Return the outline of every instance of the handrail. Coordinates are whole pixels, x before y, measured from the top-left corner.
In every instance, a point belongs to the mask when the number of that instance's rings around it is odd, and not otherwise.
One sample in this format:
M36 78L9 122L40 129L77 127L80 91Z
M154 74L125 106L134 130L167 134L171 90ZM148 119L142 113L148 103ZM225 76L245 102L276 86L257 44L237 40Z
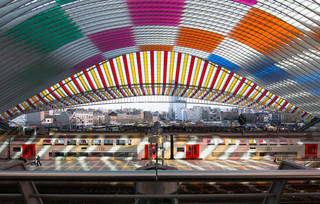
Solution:
M0 181L87 181L117 181L121 182L126 181L207 181L261 181L290 180L320 180L320 170L284 170L262 171L158 171L157 176L155 171L102 171L97 172L83 171L22 171L13 171L7 170L5 171L0 171Z

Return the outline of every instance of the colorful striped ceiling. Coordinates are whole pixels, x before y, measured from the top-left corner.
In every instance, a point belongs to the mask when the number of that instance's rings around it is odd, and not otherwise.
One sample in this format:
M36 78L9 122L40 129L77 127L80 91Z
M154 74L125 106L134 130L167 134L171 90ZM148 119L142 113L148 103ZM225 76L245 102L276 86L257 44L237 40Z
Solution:
M289 112L308 120L314 115L319 115L320 105L320 2L312 0L293 1L289 0L210 0L206 1L194 0L115 0L111 1L99 0L44 0L40 1L30 0L17 1L4 0L0 2L0 49L1 55L0 94L0 107L1 119L10 118L25 112L69 106L91 102L138 95L174 95L201 99L255 108Z

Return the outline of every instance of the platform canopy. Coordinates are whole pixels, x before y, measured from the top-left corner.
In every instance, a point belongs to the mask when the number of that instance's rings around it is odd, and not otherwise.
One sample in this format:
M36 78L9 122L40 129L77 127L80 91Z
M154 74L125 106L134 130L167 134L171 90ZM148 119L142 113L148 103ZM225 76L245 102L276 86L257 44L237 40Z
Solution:
M320 114L320 0L312 0L145 0L1 0L0 5L0 79L0 120L8 119L23 113L71 106L121 98L148 95L161 95L194 98L244 107L287 112L306 120Z

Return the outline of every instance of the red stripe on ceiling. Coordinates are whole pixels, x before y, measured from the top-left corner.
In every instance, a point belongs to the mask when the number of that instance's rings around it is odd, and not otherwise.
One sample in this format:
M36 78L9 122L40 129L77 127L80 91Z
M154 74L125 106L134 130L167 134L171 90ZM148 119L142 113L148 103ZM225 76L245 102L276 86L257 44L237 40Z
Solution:
M230 81L234 73L232 72L231 72L228 77L226 82L225 82L224 86L222 90L222 92L223 94Z
M114 99L118 98L108 90L106 90Z
M264 97L262 96L266 96L265 95L268 91L266 89L256 101L257 103Z
M151 78L152 88L152 92L153 96L155 94L154 85L154 51L150 51L151 65Z
M124 63L125 69L127 80L129 87L131 87L131 84L129 71L127 61L126 55L124 55L122 56Z
M233 94L233 96L235 96L245 81L245 78L241 78L243 79L241 80Z
M18 105L16 107L18 108L20 112L23 112L22 108Z
M59 84L62 88L67 94L69 96L71 96L70 92L68 91L62 82L59 82Z
M37 94L38 98L45 104L48 104L46 100L43 99L43 96L42 98L40 94Z
M52 94L57 100L61 99L50 89L52 88L48 88L49 93Z
M12 115L10 111L8 110L6 111L11 118L12 116Z
M205 64L204 64L202 72L198 86L198 89L201 87L204 77L205 74L208 66L208 61L205 61Z
M306 112L300 117L304 118L306 116L307 112Z
M164 95L166 88L165 83L166 85L167 71L167 66L168 52L166 51L164 51L164 66L163 81L163 88L162 95Z
M81 88L74 76L71 76L72 81L73 81L81 93L85 92L81 89Z
M29 105L34 108L36 107L31 103L29 99L26 100Z
M143 84L142 80L143 80L142 76L142 72L141 68L142 70L141 64L140 53L138 52L136 53L137 59L138 68L139 80L141 89L143 93L143 95L146 95L142 85Z
M103 96L98 93L96 93L98 96L104 100L106 100Z
M278 97L279 96L275 96L274 99L272 99L270 103L267 105L269 106L273 103L275 102Z
M89 76L87 71L86 70L82 71L84 72L86 79L87 79L92 90L95 91L95 88Z
M114 65L113 60L108 61L110 62L110 64L113 76L117 87L119 86L119 84L116 73Z
M296 106L292 112L292 114L296 112L295 111L299 108L297 107Z
M96 64L97 69L101 80L103 84L104 88L108 87L107 86L106 82L102 73L101 68L99 64Z
M286 101L279 110L281 111L288 103L287 101Z
M221 68L219 65L218 68L216 72L213 80L210 87L210 92L212 90L217 80L217 78L219 74L220 70L221 72Z
M195 57L196 56L192 56L190 65L188 78L187 83L187 87L189 87L192 75L194 65Z
M255 83L246 95L245 98L248 98L249 96L253 91L257 85Z
M191 96L192 99L194 97L197 92L198 94L199 89L195 90L195 91Z

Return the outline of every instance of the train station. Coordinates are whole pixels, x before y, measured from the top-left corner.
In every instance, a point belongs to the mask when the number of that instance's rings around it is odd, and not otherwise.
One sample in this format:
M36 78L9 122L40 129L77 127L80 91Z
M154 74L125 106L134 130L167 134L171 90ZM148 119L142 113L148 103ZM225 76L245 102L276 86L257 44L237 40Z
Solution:
M77 203L120 203L149 204L226 203L273 204L320 203L320 16L320 0L80 0L1 0L0 5L0 166L0 203L16 204Z

